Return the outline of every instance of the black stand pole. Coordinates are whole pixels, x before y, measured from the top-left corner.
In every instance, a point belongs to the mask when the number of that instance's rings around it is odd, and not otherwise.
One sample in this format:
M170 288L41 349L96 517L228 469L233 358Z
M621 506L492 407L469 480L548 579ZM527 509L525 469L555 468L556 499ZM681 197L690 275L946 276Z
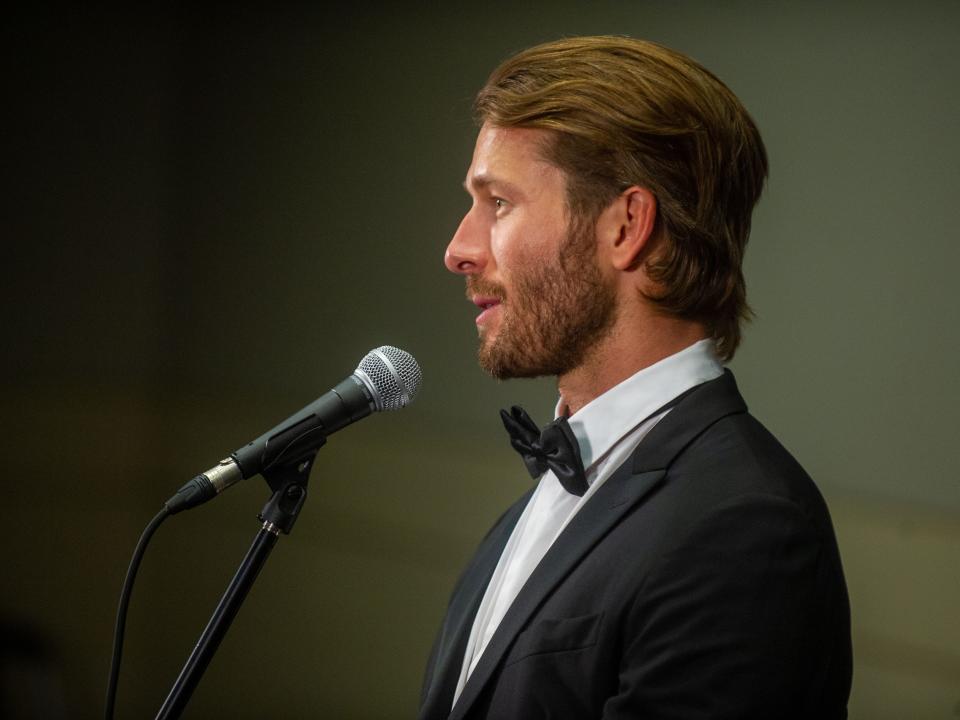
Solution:
M306 483L315 454L293 466L289 466L263 473L274 492L259 517L263 524L212 616L156 717L157 720L171 720L179 718L273 548L281 531L288 535L306 499Z

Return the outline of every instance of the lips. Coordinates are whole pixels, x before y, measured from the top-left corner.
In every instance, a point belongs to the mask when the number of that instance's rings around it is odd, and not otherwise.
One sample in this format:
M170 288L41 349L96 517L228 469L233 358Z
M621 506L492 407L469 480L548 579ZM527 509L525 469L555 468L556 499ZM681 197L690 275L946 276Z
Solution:
M501 301L497 298L491 297L478 297L480 296L472 298L472 302L478 307L485 310L496 305L500 304Z
M470 299L482 312L477 316L476 321L477 325L481 325L487 322L497 310L501 303L500 299L495 297L475 296Z

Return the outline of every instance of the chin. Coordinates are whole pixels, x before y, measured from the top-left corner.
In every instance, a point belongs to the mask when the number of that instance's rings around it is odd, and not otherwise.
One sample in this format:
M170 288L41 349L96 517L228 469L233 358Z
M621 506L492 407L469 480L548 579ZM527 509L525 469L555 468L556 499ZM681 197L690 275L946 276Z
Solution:
M563 375L567 368L556 362L550 362L548 358L533 356L527 352L511 347L506 348L498 347L492 343L481 343L477 355L478 363L482 369L494 378L499 380L516 379L529 379L542 377Z

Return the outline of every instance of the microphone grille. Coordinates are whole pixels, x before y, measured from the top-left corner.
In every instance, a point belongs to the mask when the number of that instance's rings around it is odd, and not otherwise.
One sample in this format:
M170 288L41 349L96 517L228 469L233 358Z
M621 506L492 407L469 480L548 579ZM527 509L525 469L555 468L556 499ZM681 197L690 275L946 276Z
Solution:
M410 353L392 346L381 346L369 352L361 361L354 374L358 375L373 395L374 403L378 411L399 409L409 404L418 393L422 380L422 372L417 362Z

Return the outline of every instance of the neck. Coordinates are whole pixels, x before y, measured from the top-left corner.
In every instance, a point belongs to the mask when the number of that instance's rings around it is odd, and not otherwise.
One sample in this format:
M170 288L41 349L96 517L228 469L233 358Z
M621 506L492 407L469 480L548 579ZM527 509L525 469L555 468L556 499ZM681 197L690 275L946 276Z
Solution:
M623 329L625 323L617 323L607 336L591 349L579 365L558 378L558 391L567 415L572 415L594 399L638 372L708 336L705 329L701 324L685 320L657 315L646 317L642 323L628 323L628 327L640 329L632 332Z

